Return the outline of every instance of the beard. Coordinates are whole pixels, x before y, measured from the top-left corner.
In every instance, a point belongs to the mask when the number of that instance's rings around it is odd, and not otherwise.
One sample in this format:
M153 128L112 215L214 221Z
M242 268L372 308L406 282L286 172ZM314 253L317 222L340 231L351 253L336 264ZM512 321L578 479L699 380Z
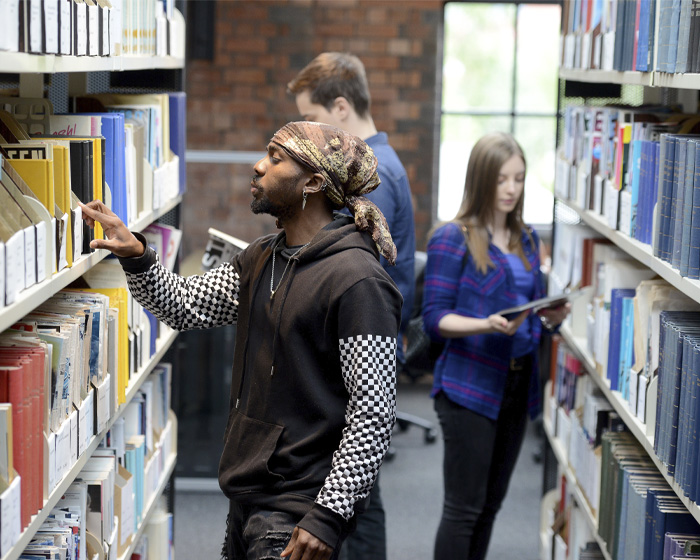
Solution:
M263 190L258 184L257 186L259 193L259 198L254 198L250 204L251 209L254 214L268 214L282 221L292 216L294 213L290 204L285 202L281 203L276 203L269 199Z

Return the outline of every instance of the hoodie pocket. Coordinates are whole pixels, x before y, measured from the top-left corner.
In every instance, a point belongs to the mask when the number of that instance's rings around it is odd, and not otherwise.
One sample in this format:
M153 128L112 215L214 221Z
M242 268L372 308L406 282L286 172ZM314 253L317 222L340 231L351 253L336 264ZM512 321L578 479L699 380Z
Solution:
M283 430L282 426L265 422L251 418L234 410L230 419L225 443L219 467L219 477L222 489L235 493L260 489L275 483L284 481L284 477L269 470L269 462L274 453Z

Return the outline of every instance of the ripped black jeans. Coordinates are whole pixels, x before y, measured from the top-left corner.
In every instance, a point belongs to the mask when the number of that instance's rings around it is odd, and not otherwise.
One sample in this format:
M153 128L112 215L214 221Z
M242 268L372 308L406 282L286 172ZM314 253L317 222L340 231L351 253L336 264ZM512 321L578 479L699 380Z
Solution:
M230 502L229 514L227 520L226 537L222 551L222 560L280 560L282 551L286 548L293 531L300 519L296 516L282 512L266 510L255 507L245 507ZM339 551L337 548L331 556L331 560L337 560Z

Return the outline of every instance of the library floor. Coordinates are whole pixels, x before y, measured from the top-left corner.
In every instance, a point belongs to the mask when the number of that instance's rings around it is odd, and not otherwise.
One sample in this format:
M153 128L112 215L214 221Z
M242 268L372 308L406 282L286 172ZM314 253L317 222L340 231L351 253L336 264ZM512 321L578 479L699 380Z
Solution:
M392 441L395 457L383 465L381 473L381 487L387 519L388 560L432 560L432 546L440 515L442 495L442 438L431 444L424 443L422 428L411 427L403 432L397 430ZM539 503L542 487L542 465L532 460L542 441L536 434L535 425L531 423L504 505L497 519L487 560L514 558L521 560L538 560ZM227 503L221 492L195 492L178 490L176 478L175 507L175 560L218 560L224 532ZM429 394L430 386L427 378L414 384L400 382L398 390L398 409L404 412L437 422ZM178 449L179 453L187 453L186 449Z

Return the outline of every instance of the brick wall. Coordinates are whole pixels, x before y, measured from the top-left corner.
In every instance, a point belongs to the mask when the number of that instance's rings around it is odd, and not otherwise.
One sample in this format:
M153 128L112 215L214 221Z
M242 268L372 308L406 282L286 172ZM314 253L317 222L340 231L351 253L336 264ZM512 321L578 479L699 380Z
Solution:
M437 164L437 143L436 103L439 99L439 66L442 1L433 0L218 0L216 7L214 61L190 61L187 66L188 120L188 149L262 151L273 133L283 124L299 118L293 98L286 93L286 84L318 53L329 50L353 52L365 63L372 97L372 114L378 129L388 133L389 139L406 167L414 196L418 247L424 248L426 233L436 212L436 194L432 190ZM184 204L184 255L202 251L206 243L208 227L213 227L248 241L275 230L272 217L252 214L249 206L252 165L188 164L188 191Z

